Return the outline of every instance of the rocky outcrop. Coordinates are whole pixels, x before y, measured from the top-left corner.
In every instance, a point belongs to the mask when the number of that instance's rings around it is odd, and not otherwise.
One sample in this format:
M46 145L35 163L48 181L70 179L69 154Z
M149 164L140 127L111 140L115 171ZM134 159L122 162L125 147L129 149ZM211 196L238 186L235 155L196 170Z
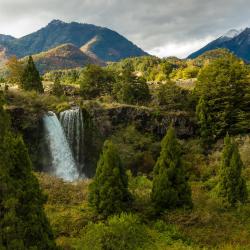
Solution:
M194 119L189 113L183 112L163 112L148 108L144 107L140 107L128 105L118 105L120 106L108 107L105 108L101 107L89 108L88 106L87 109L92 119L96 125L99 129L100 133L105 137L107 137L120 128L125 127L129 125L134 125L140 132L147 133L153 133L156 137L161 138L164 136L169 125L172 123L176 130L177 136L180 138L184 138L191 137L195 135L196 127Z
M42 122L43 112L37 113L31 113L27 110L21 107L13 106L8 106L7 109L10 115L12 124L12 128L14 132L18 134L22 134L24 140L28 148L29 153L35 170L43 170L46 165L50 162L50 154L45 144L44 143L43 124Z
M192 116L185 112L168 112L158 111L154 109L129 105L114 104L103 105L93 102L87 102L82 105L82 112L84 124L84 141L83 145L84 149L84 168L88 177L92 177L95 172L96 163L100 154L104 140L108 138L116 132L130 125L134 125L141 133L148 133L153 134L156 139L159 140L164 136L168 127L172 123L176 130L177 136L180 138L187 138L195 135L196 127L195 122ZM47 145L45 142L44 131L42 118L45 111L41 110L39 112L30 112L30 110L20 107L9 106L8 110L11 116L13 129L17 132L22 134L25 142L27 144L34 168L37 170L46 170L50 164L51 158Z

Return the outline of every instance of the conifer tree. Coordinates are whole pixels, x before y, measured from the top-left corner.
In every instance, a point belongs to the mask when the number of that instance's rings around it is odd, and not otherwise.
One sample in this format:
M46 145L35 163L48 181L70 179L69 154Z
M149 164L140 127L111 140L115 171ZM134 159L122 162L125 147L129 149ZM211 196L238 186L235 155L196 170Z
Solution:
M227 135L224 140L224 146L221 165L219 176L218 191L218 195L223 198L224 203L233 206L238 202L244 203L247 199L248 196L247 191L246 182L242 175L243 164L240 156L238 148L236 142Z
M31 162L26 148L21 137L12 135L10 131L9 122L7 118L5 124L1 124L1 128L5 126L5 130L0 130L0 137L1 141L0 146L0 249L18 249L22 250L31 249L49 249L47 250L57 249L50 226L43 209L43 205L46 200L46 196L44 196L40 189L38 181L31 171ZM0 104L0 121L5 115L2 107Z
M34 90L40 93L42 93L44 92L42 82L40 78L39 72L36 67L34 63L33 59L30 55L27 64L24 69L23 72L21 79L21 85L24 90L28 90L29 91Z
M98 163L95 177L93 182L90 186L89 200L89 204L99 213L105 216L108 216L112 214L119 213L125 210L131 200L131 196L128 190L128 179L122 164L116 148L111 141L106 141L103 147L103 151Z
M64 93L63 87L62 86L60 82L60 80L58 76L56 76L55 79L53 86L52 91L53 94L59 97L63 95Z
M186 178L182 160L181 157L181 149L176 137L174 128L171 126L168 130L166 135L163 139L161 143L161 152L159 157L154 168L153 177L153 187L151 196L154 206L158 211L162 211L165 209L181 207L192 207L191 190Z

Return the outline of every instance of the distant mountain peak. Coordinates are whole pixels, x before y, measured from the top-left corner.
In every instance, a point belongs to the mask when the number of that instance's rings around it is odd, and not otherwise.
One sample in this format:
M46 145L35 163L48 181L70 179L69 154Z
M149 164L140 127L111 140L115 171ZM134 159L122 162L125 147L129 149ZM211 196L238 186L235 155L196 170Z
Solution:
M223 35L222 37L233 38L239 35L243 30L241 29L242 30L232 29L230 30Z
M250 62L250 28L246 28L243 30L237 30L235 29L231 30L222 36L215 40L209 43L205 46L197 51L187 57L192 59L197 57L207 51L209 51L220 48L224 48L227 49L234 54L247 62Z
M61 20L57 19L54 19L48 23L48 25L52 25L65 24L65 22Z

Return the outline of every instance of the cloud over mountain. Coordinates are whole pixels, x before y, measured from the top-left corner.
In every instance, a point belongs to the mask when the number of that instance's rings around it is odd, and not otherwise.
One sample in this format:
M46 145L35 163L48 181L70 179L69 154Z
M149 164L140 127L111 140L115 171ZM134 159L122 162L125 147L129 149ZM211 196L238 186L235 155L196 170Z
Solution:
M108 27L119 32L138 45L149 52L154 51L162 56L173 54L184 56L193 51L199 46L205 45L208 41L223 34L227 30L234 28L243 28L250 25L250 19L249 12L250 4L249 0L213 0L209 1L199 0L177 0L173 1L165 0L140 0L136 1L128 0L74 0L70 1L56 0L32 1L34 0L0 0L0 20L1 24L0 33L8 34L19 36L32 32L47 23L52 19L58 18L67 21L76 21L85 22Z

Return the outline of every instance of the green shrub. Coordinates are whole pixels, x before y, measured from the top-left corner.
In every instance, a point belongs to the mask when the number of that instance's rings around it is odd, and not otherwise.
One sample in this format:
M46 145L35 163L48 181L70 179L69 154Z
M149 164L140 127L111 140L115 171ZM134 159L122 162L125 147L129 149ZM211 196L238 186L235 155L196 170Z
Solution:
M120 216L116 216L110 217L106 223L100 222L96 224L92 223L85 227L82 233L82 237L76 245L75 248L81 250L90 250L88 249L97 250L105 249L112 250L127 250L144 249L143 247L146 243L150 242L150 238L147 232L146 226L142 224L139 218L135 215L122 213Z

